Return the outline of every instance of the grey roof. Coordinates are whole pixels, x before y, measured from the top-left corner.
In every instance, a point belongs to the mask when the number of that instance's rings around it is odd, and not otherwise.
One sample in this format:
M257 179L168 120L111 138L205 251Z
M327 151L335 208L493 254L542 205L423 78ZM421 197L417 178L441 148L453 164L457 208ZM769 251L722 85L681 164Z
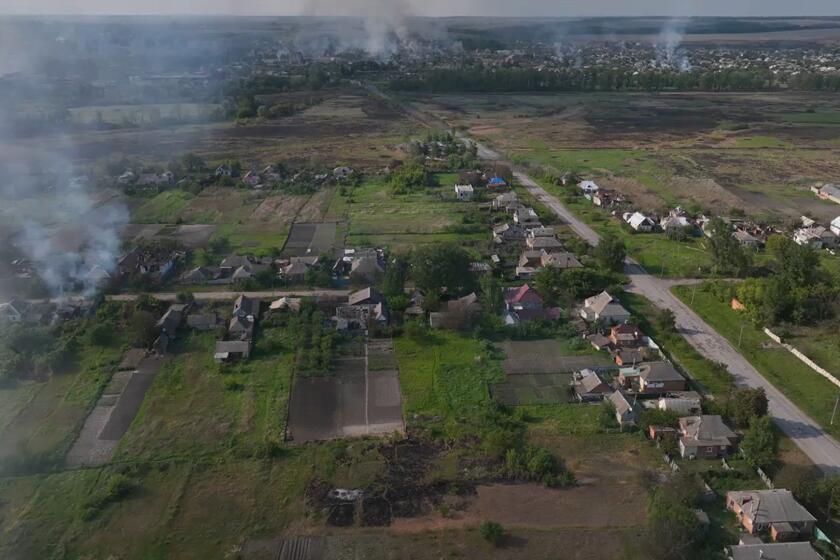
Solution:
M157 323L157 328L161 329L169 334L174 334L177 329L180 325L183 319L183 308L179 308L173 304L161 318Z
M198 313L194 313L188 316L187 323L189 327L201 330L209 330L215 328L217 324L217 315L213 312L200 314Z
M729 547L729 554L732 560L822 560L822 558L813 548L809 542L792 542L790 543L769 543L742 545L734 545Z
M563 269L576 268L580 268L583 266L574 254L567 252L548 253L543 251L541 258L543 266L550 267L555 267Z
M585 300L585 306L594 312L600 314L612 304L617 304L618 302L607 292L605 291L597 295L590 297Z
M733 501L739 505L743 514L752 520L753 524L765 525L772 523L782 523L786 522L795 523L816 521L815 517L797 502L789 490L781 489L769 490L735 491L727 493L727 502Z
M369 303L373 304L380 303L383 299L380 293L375 289L370 287L356 292L349 295L348 300L349 305L353 306L362 303Z
M217 341L215 349L215 354L230 353L239 353L248 354L250 350L250 342L246 341Z
M250 261L246 256L233 255L226 258L221 262L220 266L224 268L237 268L251 264Z
M550 249L561 248L562 244L559 240L554 237L533 237L529 238L527 242L528 246L534 249Z
M683 434L683 439L697 446L729 446L737 435L723 422L722 417L717 415L704 415L681 418L679 421L680 428Z
M367 256L353 260L351 267L351 275L372 276L384 272L378 261L378 258L371 256Z
M635 407L633 403L627 395L621 391L615 391L609 395L609 399L612 403L619 414L623 415L626 413L635 409Z
M606 392L609 388L600 377L597 373L591 370L583 370L581 373L581 378L578 384L580 388L577 393L583 393L583 394L596 392Z
M256 316L258 315L259 307L259 302L242 294L236 300L234 304L234 315L245 316L251 315Z
M666 362L651 362L642 364L639 368L640 372L640 377L648 382L685 381L685 378L670 364Z

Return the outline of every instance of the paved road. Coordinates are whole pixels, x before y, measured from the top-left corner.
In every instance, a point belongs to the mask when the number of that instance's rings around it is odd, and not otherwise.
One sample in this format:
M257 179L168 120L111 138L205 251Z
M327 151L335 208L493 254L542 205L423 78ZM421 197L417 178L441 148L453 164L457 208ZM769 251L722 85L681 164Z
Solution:
M625 270L631 280L629 291L642 295L659 307L670 310L675 314L677 329L699 353L708 359L727 364L738 386L764 388L769 400L770 412L776 425L800 447L805 454L823 471L831 473L840 473L840 444L761 375L727 340L708 325L694 312L671 293L670 288L681 283L696 283L696 280L684 282L657 278L647 273L644 268L632 259L626 259ZM532 195L558 215L564 221L583 239L593 246L599 242L599 235L590 227L575 216L555 197L547 192L522 171L515 171L516 178ZM497 156L494 152L490 151L490 155Z
M670 288L676 283L671 280L661 280L647 273L644 268L632 259L626 259L625 270L631 280L629 291L645 296L658 307L671 310L675 315L677 329L699 353L708 359L726 363L739 386L764 388L768 397L771 416L783 433L792 439L813 462L825 472L835 474L840 473L840 444L832 437L825 433L817 423L797 407L758 372L727 340L708 325L695 313L672 294ZM477 142L479 158L503 162L513 168L516 179L536 198L570 226L580 237L593 246L598 244L600 237L593 229L579 219L554 196L548 193L521 169L517 169L497 152ZM412 116L431 126L447 126L437 118L421 113L413 108L407 108ZM463 133L455 132L465 142L476 142ZM388 97L379 90L372 90L380 95Z
M283 297L310 297L315 298L338 299L346 298L350 292L346 290L305 290L301 291L263 291L247 292L233 291L199 292L193 292L196 301L227 301L232 300L243 294L250 298L257 299L277 299ZM106 301L134 301L140 296L136 294L118 294L106 296ZM177 293L156 293L149 295L158 300L168 302L177 302Z

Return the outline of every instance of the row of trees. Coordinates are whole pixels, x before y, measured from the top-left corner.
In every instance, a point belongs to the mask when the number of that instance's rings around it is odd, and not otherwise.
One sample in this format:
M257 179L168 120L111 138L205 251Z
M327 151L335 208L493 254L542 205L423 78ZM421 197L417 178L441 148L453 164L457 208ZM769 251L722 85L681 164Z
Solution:
M787 237L779 235L769 237L767 244L767 251L772 258L770 265L773 274L760 278L751 278L740 284L735 290L735 294L745 307L745 312L756 325L771 325L783 322L803 324L828 318L833 310L831 305L837 301L840 289L828 273L821 267L819 255L811 246L800 246Z
M633 69L591 68L546 71L518 68L493 69L476 66L451 69L436 69L418 76L402 76L391 81L391 88L397 90L439 92L452 92L463 91L499 93L521 91L551 92L564 91L652 91L675 90L724 91L749 91L784 88L823 91L840 91L840 76L828 76L817 74L810 74L791 76L780 76L767 69L676 72L668 70L637 71Z

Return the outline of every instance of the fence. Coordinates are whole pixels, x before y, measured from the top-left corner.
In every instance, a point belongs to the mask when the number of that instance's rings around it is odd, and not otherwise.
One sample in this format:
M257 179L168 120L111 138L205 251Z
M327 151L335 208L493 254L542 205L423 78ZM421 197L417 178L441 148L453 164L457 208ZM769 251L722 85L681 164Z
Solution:
M840 381L836 377L826 370L818 365L800 351L791 345L786 343L777 335L765 327L764 331L766 335L789 351L801 361L807 365L816 372L838 387L840 387Z

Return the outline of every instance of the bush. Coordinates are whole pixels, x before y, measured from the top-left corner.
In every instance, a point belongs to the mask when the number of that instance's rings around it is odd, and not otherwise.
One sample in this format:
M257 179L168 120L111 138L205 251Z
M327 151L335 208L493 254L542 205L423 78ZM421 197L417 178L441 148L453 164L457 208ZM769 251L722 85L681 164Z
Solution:
M139 486L136 480L123 474L114 474L108 480L103 491L99 494L92 497L85 503L82 515L83 520L89 521L98 516L104 508L110 504L118 502L129 496Z
M497 547L502 543L505 533L503 526L497 522L491 521L485 521L480 526L479 530L482 537L487 541Z
M223 386L226 391L238 392L244 390L245 386L244 381L240 377L236 376L229 376L224 378Z

